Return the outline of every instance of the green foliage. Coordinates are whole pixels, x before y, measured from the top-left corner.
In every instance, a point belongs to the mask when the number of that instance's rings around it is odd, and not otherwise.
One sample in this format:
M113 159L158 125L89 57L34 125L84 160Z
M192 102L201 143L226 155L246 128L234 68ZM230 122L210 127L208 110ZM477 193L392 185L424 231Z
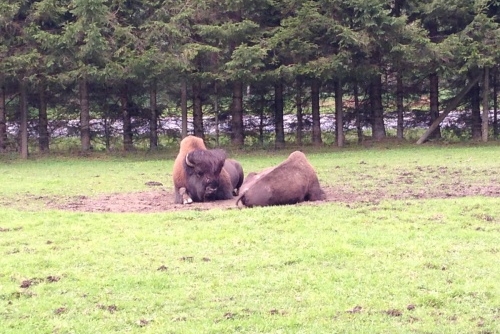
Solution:
M267 54L267 50L259 45L250 46L245 44L242 44L235 48L232 54L231 60L226 63L227 76L233 79L240 80L251 80L254 74L256 73L265 66L263 59L264 60Z
M462 44L463 42L465 53L463 55L465 63L468 68L478 68L491 67L497 65L497 60L500 55L498 49L500 41L500 30L497 22L483 13L474 16L474 20L464 29L460 35Z
M267 0L251 1L211 1L147 0L143 1L59 0L21 1L13 0L0 3L0 76L7 89L7 101L15 99L18 80L29 81L29 107L38 107L37 93L47 85L53 109L67 110L68 119L74 115L78 79L84 78L89 83L91 104L102 105L102 90L106 91L115 105L113 109L114 117L119 118L119 87L130 86L129 99L147 98L148 88L156 86L165 100L170 99L177 106L180 99L180 82L201 84L203 103L212 103L216 84L220 112L232 113L232 83L237 82L258 87L264 95L269 95L274 82L284 83L288 110L294 107L295 81L302 80L307 86L311 79L320 79L322 93L333 95L331 80L341 80L345 92L352 96L355 84L364 93L374 76L386 75L383 90L394 100L394 77L402 75L404 96L428 94L428 84L425 79L431 73L439 73L441 87L453 91L462 86L468 75L484 68L495 68L500 59L499 4L495 1L437 0L392 2L360 0L340 1ZM90 111L98 117L112 113L104 108ZM303 91L304 104L309 103L310 90ZM143 118L148 118L147 105L140 105ZM245 103L244 112L253 114L252 105ZM272 114L271 106L265 113Z
M458 1L402 2L399 14L394 15L395 8L382 1L319 2L303 1L292 1L277 3L271 1L247 2L194 2L187 4L177 1L138 1L110 3L99 0L44 0L21 6L20 2L2 4L1 19L7 32L11 32L18 15L27 17L25 40L16 38L21 31L4 35L4 45L33 43L37 46L30 52L20 50L2 61L4 72L16 69L29 69L42 59L44 65L58 71L61 80L66 81L72 76L89 75L97 79L113 81L134 78L148 81L169 72L181 72L195 69L212 72L211 76L224 80L233 77L250 81L264 77L263 73L278 77L289 72L286 68L296 68L289 73L329 79L335 76L347 76L363 63L369 62L373 52L383 52L389 65L396 64L420 68L430 61L438 65L453 63L466 68L493 66L497 61L498 27L491 10L495 3ZM433 23L442 37L432 48L425 30ZM215 54L218 62L209 66ZM199 69L200 62L205 64Z

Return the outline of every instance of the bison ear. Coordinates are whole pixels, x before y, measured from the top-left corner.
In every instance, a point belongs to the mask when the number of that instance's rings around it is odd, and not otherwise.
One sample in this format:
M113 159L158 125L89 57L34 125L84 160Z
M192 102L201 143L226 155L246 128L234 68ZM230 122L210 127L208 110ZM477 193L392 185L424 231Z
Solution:
M189 156L189 152L186 156L185 161L187 166L194 168L195 167L194 163L190 161Z
M222 149L213 149L212 151L219 160L225 161L227 159L227 155L225 151Z
M218 171L222 170L223 167L227 156L225 151L221 149L213 149L212 152L215 158L216 158L217 168Z

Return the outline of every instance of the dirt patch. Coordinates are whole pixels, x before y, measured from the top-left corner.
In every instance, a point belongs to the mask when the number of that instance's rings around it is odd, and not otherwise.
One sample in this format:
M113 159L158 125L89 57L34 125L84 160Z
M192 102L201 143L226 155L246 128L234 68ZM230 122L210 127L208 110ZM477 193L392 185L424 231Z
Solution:
M457 168L442 166L416 166L412 168L398 168L392 169L377 165L371 165L364 163L363 172L355 175L332 166L335 177L320 180L327 196L324 201L301 203L297 205L320 205L330 202L340 203L350 207L369 204L377 204L385 200L427 199L434 198L451 198L475 196L500 197L500 169L490 169ZM138 192L127 192L89 196L56 197L27 194L15 201L10 200L0 201L0 206L25 207L32 205L38 208L42 206L54 209L84 212L113 212L122 213L126 212L145 213L166 212L186 210L236 209L236 197L230 200L201 203L193 203L189 205L174 204L173 188L158 181L153 180L145 183L149 190ZM490 222L495 218L485 214L480 218ZM0 226L0 233L11 231Z
M141 192L108 194L95 197L79 196L70 198L68 201L51 201L47 203L49 207L65 210L89 212L127 212L148 213L172 211L187 210L206 210L216 208L236 208L236 199L202 203L193 203L189 205L174 204L174 192L157 188L153 190Z
M202 203L193 203L189 205L174 204L174 193L163 188L156 188L149 191L140 192L108 194L95 197L77 196L64 200L44 199L48 207L64 210L88 212L132 212L147 213L173 211L188 210L231 209L237 208L235 199ZM416 187L406 183L401 183L397 190L385 190L383 185L379 185L373 189L352 189L348 187L324 187L326 194L326 200L317 202L306 202L298 205L319 205L329 202L343 203L347 205L357 204L376 204L383 200L392 199L396 200L463 197L468 196L480 196L500 197L500 184L478 185L455 182L450 184L431 187Z

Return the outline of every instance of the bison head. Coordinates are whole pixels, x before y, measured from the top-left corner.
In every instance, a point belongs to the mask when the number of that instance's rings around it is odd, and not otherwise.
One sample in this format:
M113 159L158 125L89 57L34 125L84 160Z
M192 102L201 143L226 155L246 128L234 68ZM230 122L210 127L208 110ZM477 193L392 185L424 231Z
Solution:
M198 202L214 199L218 190L220 174L224 165L226 155L224 151L219 149L214 149L210 150L196 150L189 152L186 156L184 163L187 179L187 189L193 201Z

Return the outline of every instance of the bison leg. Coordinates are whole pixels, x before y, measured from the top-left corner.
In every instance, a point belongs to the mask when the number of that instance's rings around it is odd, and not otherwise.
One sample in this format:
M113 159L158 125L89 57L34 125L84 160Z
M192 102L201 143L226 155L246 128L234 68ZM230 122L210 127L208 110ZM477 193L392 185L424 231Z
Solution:
M191 204L193 201L187 192L187 190L185 187L181 187L180 189L179 187L179 195L182 201L182 204Z

